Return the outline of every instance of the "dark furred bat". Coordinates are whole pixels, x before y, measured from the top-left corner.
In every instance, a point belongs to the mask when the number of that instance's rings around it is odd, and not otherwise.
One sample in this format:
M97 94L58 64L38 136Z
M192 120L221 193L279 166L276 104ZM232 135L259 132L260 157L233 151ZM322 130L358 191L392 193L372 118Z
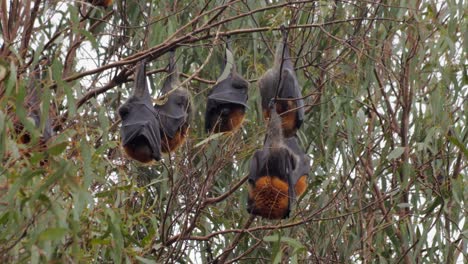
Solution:
M40 95L42 91L41 68L38 64L32 73L32 75L28 88L28 93L25 99L25 107L27 111L28 120L29 118L37 129L41 127L41 106ZM44 122L44 126L41 137L38 143L42 146L45 146L45 144L53 135L53 131L51 122L48 117ZM21 143L26 144L30 143L31 139L31 136L27 130L23 132L24 126L18 122L20 121L15 119L15 127L16 133L20 135L19 140Z
M276 111L281 115L283 132L285 137L289 137L293 136L302 124L304 117L304 103L301 93L301 88L298 82L292 61L291 63L289 48L287 42L287 31L283 26L282 31L283 40L277 47L273 67L268 70L260 79L258 84L259 86L262 99L262 106L264 118L268 119L270 114L268 105L272 98L277 96L281 99L296 99L294 100L276 100Z
M247 107L248 93L248 87L249 83L241 76L236 71L236 69L231 48L228 40L226 47L224 70L211 90L208 96L205 118L205 128L207 132L217 133L237 130L242 125Z
M249 188L248 197L248 205L247 209L249 213L271 219L281 219L289 217L291 206L296 196L296 185L301 176L298 169L301 159L286 145L282 134L281 119L274 109L274 106L272 102L271 107L272 112L268 127L265 143L263 149L255 152L251 162L248 183ZM298 189L303 192L306 188L300 187Z
M160 160L161 156L161 150L160 127L156 112L152 105L152 100L146 82L146 59L138 63L134 83L134 93L118 110L122 123L121 132L122 144L127 155L133 159L145 163L155 160Z
M191 106L190 95L187 89L181 86L179 79L179 75L176 64L175 55L175 51L171 51L168 69L169 74L164 83L161 92L163 97L162 104L155 103L154 107L158 115L160 122L160 127L162 143L161 148L163 152L168 153L176 150L185 140L188 135L189 124L191 111Z

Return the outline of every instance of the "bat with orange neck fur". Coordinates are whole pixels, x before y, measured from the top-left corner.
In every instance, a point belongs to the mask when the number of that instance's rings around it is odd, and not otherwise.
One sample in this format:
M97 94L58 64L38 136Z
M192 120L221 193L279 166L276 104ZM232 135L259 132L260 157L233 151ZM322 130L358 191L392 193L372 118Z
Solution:
M160 121L161 147L162 151L165 153L173 152L184 142L188 135L189 125L191 115L192 107L189 90L181 86L175 58L175 52L173 49L170 54L168 69L169 74L166 79L161 90L163 98L162 103L156 103L154 107Z
M305 154L299 150L296 154L288 145L295 142L285 143L282 130L280 116L275 112L273 100L270 106L271 112L264 146L262 150L256 151L251 161L248 182L248 205L247 209L249 213L271 219L281 219L289 217L292 205L295 200L297 194L301 194L305 191L306 185L306 179L302 177L304 174L306 161L304 159Z
M270 117L269 104L272 98L273 99L281 98L283 100L276 100L276 111L281 115L283 132L285 137L293 137L302 124L304 119L304 102L301 93L301 88L298 82L290 55L289 47L287 43L287 30L282 26L282 41L277 47L273 67L268 70L260 79L258 85L259 85L262 102L263 115L266 120Z
M247 95L249 83L240 75L237 73L229 40L228 38L226 45L224 70L211 90L208 96L205 118L205 128L207 132L219 133L222 132L235 131L241 126L244 119L247 107L248 93Z
M160 160L161 156L161 144L159 120L157 118L157 114L152 105L152 100L146 82L146 60L142 60L137 66L134 84L134 94L117 110L122 121L121 134L123 148L129 157L143 163L147 163L153 160Z

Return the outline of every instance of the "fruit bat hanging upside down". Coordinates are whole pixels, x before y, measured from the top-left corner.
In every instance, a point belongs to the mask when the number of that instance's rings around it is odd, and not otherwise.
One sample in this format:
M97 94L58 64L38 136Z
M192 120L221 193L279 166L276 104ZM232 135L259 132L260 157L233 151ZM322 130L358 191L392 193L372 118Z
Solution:
M117 110L122 121L121 134L123 148L129 157L138 161L145 163L152 161L153 159L157 161L161 159L161 150L160 127L156 112L152 105L152 100L146 82L146 60L142 60L137 66L134 84L134 94Z
M214 86L211 90L208 96L205 118L205 128L207 132L217 133L237 130L243 122L247 106L248 93L247 93L249 84L244 78L237 73L229 40L228 40L226 45L224 70Z
M281 219L289 217L292 204L297 196L303 195L307 187L307 183L306 179L309 172L309 159L300 148L295 137L284 140L281 127L281 119L274 109L273 103L271 105L272 114L271 112L265 143L263 149L256 151L251 161L249 179L248 205L247 209L249 213L271 219Z
M289 48L287 42L287 30L282 26L282 34L283 38L281 43L277 47L273 67L268 70L260 79L258 85L259 85L262 101L263 117L268 120L270 114L269 107L270 100L278 96L279 100L276 100L276 110L281 116L282 122L283 134L285 137L289 137L293 136L302 124L304 117L304 102L302 98L301 91L290 56Z
M182 87L179 78L179 73L177 69L175 57L175 51L170 51L170 61L168 67L168 72L169 74L164 83L161 91L163 96L162 103L156 102L154 107L160 121L161 144L161 148L164 153L174 152L185 140L188 135L190 117L191 113L191 105L190 94L186 88Z
M41 103L40 96L43 88L41 74L42 70L40 65L37 65L31 75L32 77L29 84L28 89L27 95L25 99L25 107L27 111L27 116L29 120L31 120L36 128L41 128ZM52 124L48 114L47 117L44 121L44 127L39 142L40 146L44 147L47 141L53 136ZM20 135L19 137L19 141L24 144L28 144L31 140L31 136L28 131L24 130L24 127L17 118L14 118L15 128L16 134ZM44 61L39 62L43 63Z

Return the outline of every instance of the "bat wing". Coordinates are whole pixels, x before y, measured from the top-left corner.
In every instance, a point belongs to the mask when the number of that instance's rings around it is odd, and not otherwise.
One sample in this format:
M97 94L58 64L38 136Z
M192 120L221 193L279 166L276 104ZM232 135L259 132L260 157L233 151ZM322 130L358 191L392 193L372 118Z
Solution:
M244 82L228 78L215 85L212 89L208 97L208 101L212 100L218 103L218 104L229 103L239 104L247 107L247 101L248 97L247 90L248 84L244 80Z
M292 206L295 202L296 196L295 187L297 180L295 180L296 176L296 170L294 169L297 165L298 161L296 156L292 155L288 155L285 159L285 166L287 166L288 184L288 197L289 195L288 204L288 216L292 209Z
M248 179L248 183L250 186L250 188L255 188L255 186L257 179L262 176L258 174L261 172L259 168L260 164L261 158L263 155L263 151L261 150L257 150L254 154L251 160ZM247 212L252 213L254 209L255 205L254 197L251 197L250 190L247 202Z
M297 178L293 179L293 183L296 184L300 177L300 176L304 175L308 175L310 171L310 159L301 148L298 143L298 139L294 136L295 137L286 138L285 140L286 144L289 148L298 158L298 163L295 169L298 173Z
M50 118L47 118L45 122L45 126L43 132L43 140L46 141L50 139L53 135L54 134L53 132L52 123Z
M161 159L160 158L160 152L161 146L159 129L159 125L156 119L154 119L149 121L149 122L144 128L142 132L142 136L143 134L147 139L151 148L153 154L153 158L157 160Z
M301 90L300 86L295 75L294 71L290 69L284 69L282 76L281 85L280 98L301 98L296 100L295 99L297 109L296 113L298 122L297 121L296 127L299 128L304 120L304 100L300 97L302 97Z
M254 184L255 184L256 180L262 176L264 175L260 175L261 171L260 167L264 162L265 164L265 154L263 150L257 150L252 158L250 165L249 175L248 179L249 183Z
M249 84L244 78L235 71L234 70L231 74L232 86L233 87L236 89L245 90L246 93L249 85Z
M127 114L122 117L122 127L121 129L122 143L124 146L130 143L139 136L143 136L147 141L148 144L152 151L154 159L159 160L160 158L160 150L161 146L159 130L160 129L158 121L154 109L146 104L142 103L135 103L132 108Z
M205 115L205 129L206 131L210 131L215 125L219 120L219 111L218 109L221 104L218 100L208 98L207 103Z
M260 90L262 107L264 111L269 109L269 104L272 98L274 98L276 94L276 90L277 86L278 76L277 72L273 69L269 69L260 79L258 83L258 84Z
M162 105L155 105L154 108L156 111L161 123L161 128L168 137L173 138L177 132L182 126L188 122L188 119L191 108L189 100L188 95L184 93L178 89L171 94L170 94L168 99L166 103Z
M297 158L297 162L295 165L293 173L291 175L291 188L293 188L296 193L294 193L295 197L298 195L302 195L307 187L307 178L302 179L300 178L304 176L308 178L310 170L310 159L298 144L298 140L295 136L285 139L285 142L289 149L295 154ZM299 183L300 179L302 181Z

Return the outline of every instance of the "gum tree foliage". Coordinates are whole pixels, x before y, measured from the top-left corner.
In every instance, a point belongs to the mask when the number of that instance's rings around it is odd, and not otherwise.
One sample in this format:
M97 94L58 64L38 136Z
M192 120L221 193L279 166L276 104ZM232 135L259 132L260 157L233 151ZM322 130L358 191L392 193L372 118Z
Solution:
M453 263L467 261L467 119L467 26L465 1L298 1L291 3L280 1L142 1L134 0L116 1L111 8L96 8L85 1L1 0L0 5L1 44L0 55L0 257L2 263L19 262L180 263L276 263L288 261L295 263ZM286 24L297 73L306 99L306 119L298 134L301 144L312 159L309 186L289 219L276 221L250 217L246 210L246 180L250 156L262 146L265 129L259 106L258 78L271 66L274 46L280 40L279 27ZM125 157L119 144L119 122L116 110L131 94L134 64L148 57L149 81L155 99L166 75L167 51L175 46L183 81L191 91L195 109L188 142L172 156L150 166L143 166ZM247 118L242 129L235 134L212 136L203 131L206 95L221 71L224 40L229 34L232 40L238 71L251 83ZM50 113L56 133L44 150L38 143L41 130L28 123L23 103L32 71L41 61L42 117ZM22 121L32 136L31 144L20 144L12 126L15 118Z

